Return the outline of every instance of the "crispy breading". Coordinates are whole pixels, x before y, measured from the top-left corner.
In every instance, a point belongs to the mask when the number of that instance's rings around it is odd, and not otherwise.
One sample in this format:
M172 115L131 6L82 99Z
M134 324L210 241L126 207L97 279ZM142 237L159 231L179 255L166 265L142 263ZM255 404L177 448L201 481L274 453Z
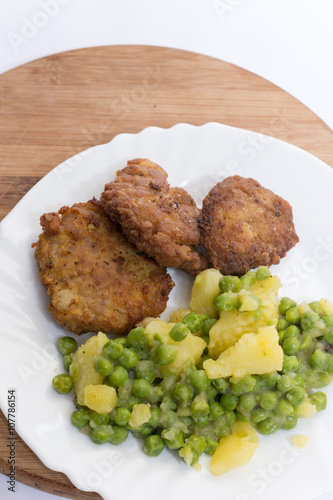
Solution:
M279 263L281 258L285 256L287 251L291 249L299 240L294 227L292 209L289 203L271 191L261 186L256 180L235 175L227 178L213 187L203 201L201 217L201 225L202 243L213 265L224 274L242 275L248 271L261 265L268 266Z
M135 159L127 162L127 167L117 172L116 180L106 185L101 197L101 201L105 209L112 219L120 224L124 233L137 248L145 252L163 266L179 267L195 275L208 267L208 262L205 256L198 251L200 240L199 218L200 212L191 196L183 188L171 188L167 181L168 174L158 165L146 159Z
M174 284L166 269L157 264L154 260L140 253L125 237L116 223L112 222L98 201L92 200L86 203L75 204L71 207L65 206L55 213L44 214L41 218L42 232L35 246L35 257L39 266L39 276L50 298L49 309L54 318L68 330L80 334L87 332L125 333L146 316L158 316L165 310L169 294Z

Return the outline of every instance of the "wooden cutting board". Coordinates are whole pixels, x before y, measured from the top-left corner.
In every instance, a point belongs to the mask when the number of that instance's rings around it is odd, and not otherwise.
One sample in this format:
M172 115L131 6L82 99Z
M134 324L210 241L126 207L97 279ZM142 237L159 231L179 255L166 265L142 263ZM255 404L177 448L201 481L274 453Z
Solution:
M141 46L113 46L77 50L51 56L24 65L0 76L0 220L9 212L26 192L43 176L62 161L89 147L110 141L115 135L125 132L135 133L149 126L169 127L179 122L185 122L197 125L213 121L270 135L303 148L333 166L333 133L315 114L286 92L257 76L235 66L206 56L173 49ZM18 439L16 447L16 479L33 487L70 498L87 499L101 498L95 493L85 493L75 488L65 475L47 469L22 440ZM8 474L8 429L5 417L0 415L0 472Z

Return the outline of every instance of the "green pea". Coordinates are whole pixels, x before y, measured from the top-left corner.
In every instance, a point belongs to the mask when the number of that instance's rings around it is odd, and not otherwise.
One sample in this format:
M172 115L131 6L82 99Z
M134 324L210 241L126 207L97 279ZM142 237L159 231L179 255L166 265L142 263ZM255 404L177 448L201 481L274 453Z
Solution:
M63 360L64 368L65 370L69 371L69 368L72 363L73 359L73 353L71 353L63 356Z
M123 443L127 438L129 433L128 429L121 426L116 425L112 427L112 433L109 439L109 442L114 445L118 445Z
M310 396L310 399L311 403L315 405L318 412L319 411L323 410L326 408L327 402L327 398L326 394L320 391L317 391Z
M297 373L296 373L293 378L294 385L300 387L305 388L305 381L302 375Z
M150 435L145 439L144 446L143 450L146 455L153 457L158 456L163 450L165 445L163 440L161 436L159 435Z
M205 437L206 441L206 445L205 452L209 454L209 455L213 455L219 443L217 440L212 437L208 435Z
M282 346L285 353L285 354L289 355L293 355L297 353L300 349L300 341L295 337L290 337L286 339L283 342Z
M323 307L321 303L318 301L314 301L310 303L309 302L309 306L312 310L314 312L320 316L322 316L324 313Z
M234 410L236 407L238 403L238 398L235 394L227 393L225 394L223 394L220 400L221 405L227 410Z
M254 409L251 413L251 419L254 423L258 423L266 419L267 419L270 414L270 412L261 408L256 408L258 409Z
M272 410L276 406L278 399L276 392L270 391L265 391L260 394L259 401L259 403L260 407L266 410Z
M295 385L294 379L284 373L279 380L277 384L277 387L280 392L285 393L292 389Z
M177 403L168 395L167 395L163 397L161 404L163 411L166 410L176 410L177 408Z
M286 339L292 337L296 337L298 338L300 334L300 329L295 325L289 325L285 331L284 338Z
M158 407L150 407L151 415L149 422L152 428L156 428L160 426L161 409Z
M235 276L228 275L222 277L219 282L219 287L221 292L223 293L228 292L232 292L237 293L240 291L241 287L241 282L239 278Z
M90 423L89 421L90 426L94 428L103 425L107 425L109 422L109 415L107 414L102 414L95 411L92 411L90 415Z
M286 312L286 320L291 324L297 324L299 323L301 318L301 314L298 307L297 306L289 308Z
M223 378L215 378L217 379L212 379L212 383L218 391L219 393L223 393L227 390L229 383L228 385L228 381Z
M202 417L206 417L209 413L210 412L210 408L208 402L203 398L200 395L195 398L194 399L190 407L191 415L194 419L198 419Z
M210 416L213 421L217 420L220 416L224 414L224 410L221 404L216 401L213 401L209 403L210 411Z
M131 415L130 411L126 408L122 407L116 409L114 415L113 419L116 424L120 426L124 426L127 425Z
M323 387L327 385L331 382L332 378L328 373L318 370L313 370L307 373L307 377L306 384L308 388L318 388Z
M295 307L297 304L296 302L288 297L284 297L280 300L279 307L279 313L283 316L285 316L288 309Z
M257 427L258 431L262 434L267 435L271 434L276 431L279 427L276 421L270 417L269 417L264 420L260 421L257 425Z
M100 375L107 376L111 374L114 368L114 366L112 362L107 358L103 356L98 356L94 364L96 372L100 374Z
M211 384L210 380L207 376L204 370L196 370L191 372L190 377L190 382L194 388L197 392L203 392L207 391Z
M207 318L200 314L194 313L189 313L184 317L182 321L188 328L191 333L195 333L201 329L203 322Z
M203 417L200 417L194 420L194 422L195 426L201 428L206 426L209 422L209 415L207 415Z
M156 359L156 362L162 365L167 365L172 363L176 358L177 353L174 347L170 345L162 345L157 348L155 355Z
M241 289L245 289L247 290L255 283L256 279L254 274L252 273L254 272L249 272L240 278L241 285Z
M143 379L135 379L133 382L132 393L135 397L142 398L148 398L152 391L152 387L150 383L147 380Z
M59 393L62 394L66 394L70 392L72 390L73 386L73 381L70 375L68 374L61 374L54 376L52 380L52 384L53 388Z
M289 324L286 320L285 318L280 318L277 323L276 328L278 332L279 332L288 328Z
M327 360L326 367L327 371L329 374L333 374L333 355L328 354L327 356Z
M243 413L237 409L235 409L234 412L235 416L237 421L246 422L248 422L250 419L248 414L249 413L242 409Z
M327 353L324 352L320 349L315 349L314 353L312 354L310 358L309 363L311 367L316 368L320 370L325 370L327 365Z
M251 393L247 393L240 396L238 402L238 408L242 409L246 411L250 411L253 410L257 403L255 395Z
M294 408L292 404L287 399L281 398L278 402L274 410L274 413L278 414L276 415L285 416L290 415L294 412Z
M265 266L259 266L259 267L256 273L256 279L259 281L263 281L269 278L271 275L269 268Z
M312 311L310 311L302 314L300 321L300 325L303 330L314 328L319 320L320 320L319 315Z
M135 377L139 379L145 379L152 384L154 382L155 378L155 366L152 360L139 360L135 367Z
M96 444L103 444L108 441L110 440L112 433L112 427L109 425L102 425L95 427L92 431L90 435L91 440Z
M287 415L284 420L282 424L281 423L281 428L285 430L290 430L296 427L298 419L296 416L292 415Z
M290 356L284 356L283 359L282 373L296 372L299 368L299 360L297 357L297 356L292 355Z
M189 402L192 398L192 392L190 388L187 384L183 383L177 383L175 387L173 388L172 393L172 397L176 402L181 403L185 403Z
M169 449L181 449L184 444L184 436L182 431L176 431L172 437L168 437L166 436L170 436L170 431L166 429L164 429L161 434L161 436L163 439L166 445Z
M283 329L285 330L281 330L278 332L279 340L279 345L282 346L284 339L285 331L287 330Z
M299 387L295 387L286 393L286 397L290 402L293 406L297 406L304 402L305 401L307 397L307 393L306 392L303 388Z
M277 383L277 381L279 377L278 373L275 371L267 374L263 374L261 377L261 382L264 388L265 387L267 389L271 389L275 387Z
M137 354L130 349L126 348L124 348L122 353L118 360L120 366L121 366L128 370L134 368L139 360Z
M311 345L313 340L313 336L311 332L307 331L305 333L304 331L300 338L300 351L302 351L308 349Z
M169 333L169 335L174 341L179 342L180 342L186 338L189 332L189 330L186 324L182 323L176 323L171 329Z
M226 292L222 294L217 296L214 300L214 306L216 310L220 312L223 311L230 311L234 309L235 308L236 300L237 295L231 292Z
M128 373L126 369L124 367L117 365L114 369L112 373L108 377L109 382L113 385L112 386L117 388L121 386L125 383L128 378Z
M234 411L230 410L226 410L224 415L225 415L226 418L229 425L232 426L233 424L236 420L236 416Z
M211 329L215 324L218 321L214 318L210 318L203 321L202 326L202 330L204 335L209 335L209 333Z
M80 428L79 429L84 427L89 423L90 419L90 412L87 410L83 409L79 409L79 410L74 411L71 416L71 422L75 427Z
M77 346L77 343L75 339L71 337L67 336L63 336L58 340L57 344L57 348L60 353L64 355L67 355L72 353L76 350Z
M117 342L114 340L109 340L103 347L103 354L105 355L112 360L118 360L121 355L123 351L123 346L121 343Z
M128 343L132 346L143 348L145 347L148 341L148 336L144 328L140 327L138 327L133 329L129 332L127 337Z
M126 337L119 337L113 340L115 341L113 342L118 343L124 347L128 347L129 345Z
M238 396L239 395L243 393L245 393L253 391L253 390L256 385L257 381L256 377L251 375L248 375L240 379L236 379L233 377L229 378L229 382L231 382L231 389L232 393Z
M204 437L197 434L192 434L191 436L186 439L186 442L197 454L199 456L205 451L206 445L206 441Z

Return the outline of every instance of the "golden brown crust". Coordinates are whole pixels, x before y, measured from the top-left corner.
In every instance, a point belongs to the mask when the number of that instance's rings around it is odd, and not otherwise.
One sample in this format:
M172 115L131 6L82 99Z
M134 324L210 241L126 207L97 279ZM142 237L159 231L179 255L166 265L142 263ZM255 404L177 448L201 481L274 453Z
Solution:
M288 202L262 186L255 179L241 177L236 175L219 182L208 194L203 202L201 218L201 227L202 243L213 265L224 274L232 274L241 275L252 269L262 265L268 266L278 264L280 260L299 240L294 227L292 209Z
M41 218L43 231L35 245L35 256L40 270L39 275L42 282L46 287L50 299L49 310L56 320L67 329L78 334L101 331L108 333L125 333L146 316L158 316L165 310L169 294L174 284L168 273L152 259L139 253L135 247L125 238L118 225L110 220L100 203L94 200L84 203L79 203L70 207L62 207L58 213L44 214Z
M101 197L101 201L105 209L112 219L120 224L124 233L132 243L152 257L161 265L166 266L179 267L193 274L197 273L208 267L208 262L205 256L199 253L197 248L200 243L200 232L198 220L200 212L191 196L183 188L171 188L167 181L167 173L158 165L146 159L135 159L128 162L127 167L117 172L117 177L114 181L106 185Z

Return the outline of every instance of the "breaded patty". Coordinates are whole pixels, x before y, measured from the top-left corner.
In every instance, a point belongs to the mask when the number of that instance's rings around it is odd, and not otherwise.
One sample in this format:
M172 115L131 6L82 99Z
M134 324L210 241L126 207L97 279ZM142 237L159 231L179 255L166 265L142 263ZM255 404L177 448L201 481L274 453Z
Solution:
M125 237L116 223L112 222L98 201L92 200L86 203L79 203L69 207L65 206L56 213L46 213L41 218L42 232L35 246L35 257L39 266L39 276L50 298L49 309L54 318L68 330L80 334L87 332L125 333L146 316L158 316L165 310L169 294L174 284L166 269L157 264L154 260L140 253Z
M241 275L252 269L262 265L268 266L278 264L280 260L299 240L294 227L292 209L288 202L262 186L252 178L245 178L235 175L220 182L208 193L203 202L201 218L201 225L202 243L214 267L221 270L223 274L230 274Z
M101 197L101 201L105 209L112 219L120 224L124 233L137 248L145 252L163 266L169 266L182 268L190 273L195 274L207 268L208 263L206 257L198 252L198 247L200 243L200 230L198 221L200 212L191 196L183 188L171 188L167 181L167 173L158 165L146 159L135 159L128 162L127 167L117 172L117 176L115 180L106 185Z

